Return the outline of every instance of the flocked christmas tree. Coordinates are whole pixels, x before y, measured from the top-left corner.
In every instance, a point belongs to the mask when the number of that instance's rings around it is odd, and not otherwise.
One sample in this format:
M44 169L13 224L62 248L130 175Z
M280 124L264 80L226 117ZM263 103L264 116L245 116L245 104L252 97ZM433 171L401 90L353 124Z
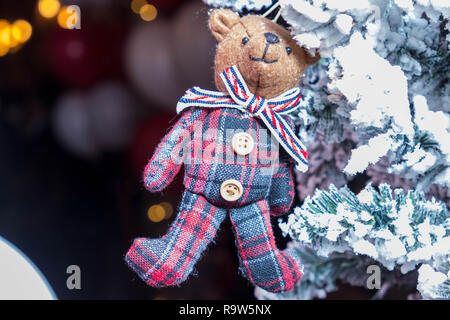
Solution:
M256 297L263 299L301 299L322 298L337 288L336 281L366 287L367 267L378 264L382 269L382 287L373 298L382 298L391 287L398 285L416 288L424 299L450 299L450 174L450 0L285 0L277 1L263 0L203 0L208 4L246 12L250 10L261 12L280 6L279 12L298 43L314 54L320 54L321 60L306 71L300 85L303 95L303 106L296 117L301 138L307 142L311 165L307 173L298 173L298 194L303 203L284 221L279 220L281 229L293 239L288 245L295 248L304 265L304 275L297 288L291 292L274 295L257 288ZM350 189L346 186L356 178L366 178L368 184L362 191Z

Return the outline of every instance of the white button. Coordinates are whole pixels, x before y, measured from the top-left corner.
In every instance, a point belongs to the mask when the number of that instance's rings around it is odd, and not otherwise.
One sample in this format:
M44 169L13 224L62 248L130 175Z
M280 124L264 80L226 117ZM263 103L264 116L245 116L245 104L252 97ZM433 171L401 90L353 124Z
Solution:
M243 193L243 189L242 185L239 181L231 179L227 180L222 183L220 189L220 193L223 199L230 202L238 200L242 195Z
M243 132L241 132L234 135L231 142L232 146L232 148L236 154L243 156L247 155L253 150L254 146L254 141L251 135L247 133Z

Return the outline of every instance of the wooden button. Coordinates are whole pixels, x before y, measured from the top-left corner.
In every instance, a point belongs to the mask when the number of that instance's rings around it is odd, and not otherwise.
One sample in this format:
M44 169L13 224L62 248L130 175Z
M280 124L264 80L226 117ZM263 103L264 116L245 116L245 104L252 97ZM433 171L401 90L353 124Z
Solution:
M220 189L220 193L223 199L230 202L238 200L242 195L243 193L243 189L242 185L239 181L231 179L227 180L222 183Z
M254 141L251 135L247 133L243 132L241 132L234 135L231 142L232 146L233 149L236 154L243 156L247 155L253 150L254 146Z

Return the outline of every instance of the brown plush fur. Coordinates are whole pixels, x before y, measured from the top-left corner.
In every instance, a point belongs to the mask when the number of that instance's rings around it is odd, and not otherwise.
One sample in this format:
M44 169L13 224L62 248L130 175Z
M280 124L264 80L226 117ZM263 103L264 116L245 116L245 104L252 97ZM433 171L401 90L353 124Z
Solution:
M227 68L233 65L237 65L249 88L254 94L267 99L273 98L298 85L301 77L306 67L318 61L319 57L311 57L306 50L298 46L288 31L279 25L268 19L261 16L249 15L241 18L235 13L227 9L222 9L211 12L209 26L218 43L215 61L215 80L217 89L226 93L226 89L219 75ZM269 45L264 57L267 44L266 33L274 33L281 42ZM245 44L241 43L244 36L250 40ZM255 61L250 58L262 58L266 61ZM292 53L288 55L286 47L292 48Z

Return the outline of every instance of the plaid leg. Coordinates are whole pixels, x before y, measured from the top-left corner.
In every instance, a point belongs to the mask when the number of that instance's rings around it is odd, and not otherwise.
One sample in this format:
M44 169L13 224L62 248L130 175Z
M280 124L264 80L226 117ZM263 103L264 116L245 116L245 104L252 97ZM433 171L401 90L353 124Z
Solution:
M267 200L262 200L245 207L230 209L230 217L236 238L240 261L240 271L251 283L268 291L273 292L281 292L291 290L296 282L300 279L301 274L298 264L290 254L277 249L270 220L270 214Z
M139 238L135 239L133 244L126 255L125 259L129 266L149 285L155 287L164 287L177 285L185 281L194 268L201 255L207 247L209 243L213 241L221 223L226 218L226 210L214 207L202 196L185 191L181 202L176 220L172 224L167 234L161 238L157 239Z

